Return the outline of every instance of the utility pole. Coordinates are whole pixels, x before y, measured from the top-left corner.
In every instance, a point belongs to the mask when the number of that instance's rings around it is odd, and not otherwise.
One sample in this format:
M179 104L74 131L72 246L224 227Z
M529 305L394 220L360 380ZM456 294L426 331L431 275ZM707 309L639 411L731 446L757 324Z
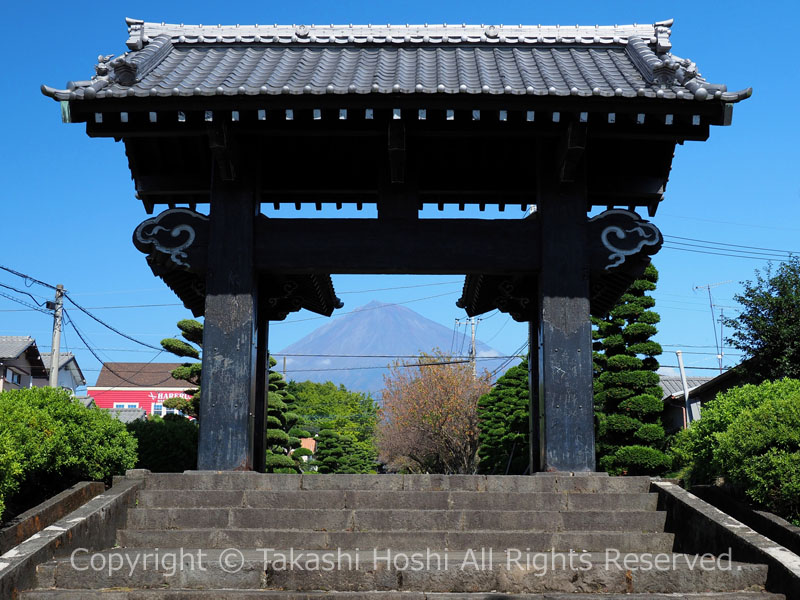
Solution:
M717 356L719 363L719 369L721 375L723 371L723 353L722 322L721 325L719 342L717 338L716 318L714 312L714 305L711 290L714 287L734 282L733 279L721 282L693 287L695 291L703 289L707 289L711 312L715 343L717 351Z
M691 409L689 398L689 392L681 350L676 351L680 372L683 390L684 398L683 420L684 430L688 427L692 420Z
M475 317L470 317L463 321L468 322L471 326L471 337L470 354L469 354L474 378L477 378L476 349L476 331L477 325L482 319ZM458 327L463 320L458 318L456 320L456 327ZM463 343L462 348L463 350Z
M54 319L52 341L51 365L49 375L49 386L55 388L58 384L58 377L60 358L60 342L62 325L63 297L64 292L62 283L56 286L56 294L54 303L48 303L48 308L54 309Z
M724 308L720 306L720 351L718 355L719 363L719 371L721 375L723 372L724 348Z
M476 318L474 317L470 319L471 329L471 341L470 358L472 366L473 378L477 379L476 349Z

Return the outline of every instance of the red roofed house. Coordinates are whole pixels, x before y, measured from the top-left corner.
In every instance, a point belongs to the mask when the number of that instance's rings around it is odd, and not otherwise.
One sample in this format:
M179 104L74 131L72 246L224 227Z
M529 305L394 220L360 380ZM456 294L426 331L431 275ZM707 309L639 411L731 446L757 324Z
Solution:
M163 406L164 400L175 397L190 398L186 391L195 387L190 382L174 379L170 372L182 363L104 363L95 385L87 388L87 394L93 398L98 408L135 408L144 409L148 415L153 414L163 415L176 412Z

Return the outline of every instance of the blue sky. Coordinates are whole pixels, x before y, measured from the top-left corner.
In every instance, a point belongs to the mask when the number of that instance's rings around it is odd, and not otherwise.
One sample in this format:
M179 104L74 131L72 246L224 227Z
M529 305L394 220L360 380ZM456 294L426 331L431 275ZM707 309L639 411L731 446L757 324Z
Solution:
M615 24L673 19L673 53L694 60L707 80L737 89L754 86L754 97L736 106L733 127L713 129L710 140L677 147L666 198L653 220L666 235L755 247L800 251L800 184L797 177L800 112L795 42L789 26L784 33L780 23L796 23L800 12L797 2L746 2L706 3L673 1L665 9L646 2L372 2L203 2L73 3L39 2L15 3L5 9L7 27L2 37L5 91L0 100L3 117L0 263L50 283L63 283L76 300L119 329L152 345L175 331L174 322L189 315L160 281L152 276L142 256L131 244L131 231L146 215L134 195L123 147L109 140L88 139L82 125L62 125L58 105L38 92L42 82L62 88L67 80L90 78L98 54L123 53L127 35L124 18L191 23L374 23L441 22L563 24ZM732 281L713 288L714 300L728 315L737 312L733 296L765 261L664 248L654 260L662 276L655 296L662 319L658 339L665 347L662 364L675 365L674 349L683 347L687 365L709 368L716 365L711 313L706 292L692 290L696 285ZM399 302L448 327L464 313L454 306L462 285L460 277L378 276L335 276L334 282L348 310L374 300ZM73 308L68 313L105 360L124 361L171 360L108 331ZM32 335L42 349L49 350L52 319L0 296L0 335ZM480 324L477 336L504 353L514 352L526 339L527 328L498 313ZM280 350L325 322L301 312L271 326L271 350ZM68 326L63 344L76 353L88 381L93 384L100 366ZM0 283L30 292L40 303L52 292L0 271ZM739 357L730 349L725 364L735 363ZM0 292L31 300L1 287ZM104 307L163 305L140 308L108 308ZM363 292L401 286L426 286ZM712 370L696 370L695 374L712 375Z

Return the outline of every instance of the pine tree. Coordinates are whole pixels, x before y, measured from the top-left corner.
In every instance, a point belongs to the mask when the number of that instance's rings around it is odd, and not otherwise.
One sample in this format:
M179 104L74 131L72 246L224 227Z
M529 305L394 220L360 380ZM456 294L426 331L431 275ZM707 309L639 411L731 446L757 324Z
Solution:
M171 372L172 377L179 380L187 381L197 387L184 391L191 398L187 399L177 397L164 400L165 407L179 410L186 415L197 418L199 414L200 387L202 363L196 362L190 363L186 362ZM167 351L177 356L185 358L200 359L200 352L193 344L202 347L203 329L203 324L193 319L185 319L176 323L184 339L172 338L166 338L161 341L161 346Z
M352 437L340 434L330 429L322 429L317 437L317 448L315 454L315 460L310 464L323 474L333 473L346 474L355 474L375 472L375 462L370 453L357 445Z
M270 369L269 374L269 388L268 392L266 471L271 472L292 473L301 472L303 463L301 457L308 454L301 447L300 437L310 437L310 433L302 428L301 418L294 410L295 399L287 390L287 384L282 374ZM274 358L270 357L270 368L277 364Z
M274 358L270 357L269 386L268 391L266 472L286 472L291 473L302 472L302 456L308 456L309 452L301 447L300 438L312 436L303 427L302 419L294 410L295 399L287 390L287 384L281 373L271 370L277 363ZM178 326L184 339L168 338L161 341L161 345L168 351L178 356L199 359L200 351L191 344L202 346L203 332L203 324L195 320L187 319L178 322ZM174 398L165 400L163 404L169 408L176 408L188 415L197 417L199 413L200 392L199 388L194 390L187 390L193 397L189 400ZM202 363L185 363L171 372L174 378L187 381L200 386Z
M529 406L528 363L527 359L518 365L511 368L498 379L491 391L480 398L478 402L478 413L480 420L479 472L490 474L522 474L527 470L529 459Z
M599 467L611 474L663 474L671 467L671 459L663 450L665 443L665 433L660 421L663 408L662 393L656 371L660 367L656 358L662 351L660 345L650 339L658 332L655 326L661 318L651 309L656 301L646 293L655 290L658 274L654 266L649 265L641 278L633 283L606 318L594 318L594 399L598 426L596 447Z

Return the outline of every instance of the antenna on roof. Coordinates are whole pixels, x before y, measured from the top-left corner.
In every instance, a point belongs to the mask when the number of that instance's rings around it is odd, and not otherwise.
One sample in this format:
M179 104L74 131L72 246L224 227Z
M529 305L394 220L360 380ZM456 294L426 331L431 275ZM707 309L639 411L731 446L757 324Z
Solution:
M724 344L723 336L723 321L720 319L720 330L719 339L717 338L716 319L714 313L714 306L711 290L711 288L730 283L733 283L733 279L721 282L713 283L705 285L693 286L695 291L703 289L707 289L711 312L715 343L717 351L717 358L719 362L719 371L721 375L723 372ZM720 317L722 320L722 311Z

